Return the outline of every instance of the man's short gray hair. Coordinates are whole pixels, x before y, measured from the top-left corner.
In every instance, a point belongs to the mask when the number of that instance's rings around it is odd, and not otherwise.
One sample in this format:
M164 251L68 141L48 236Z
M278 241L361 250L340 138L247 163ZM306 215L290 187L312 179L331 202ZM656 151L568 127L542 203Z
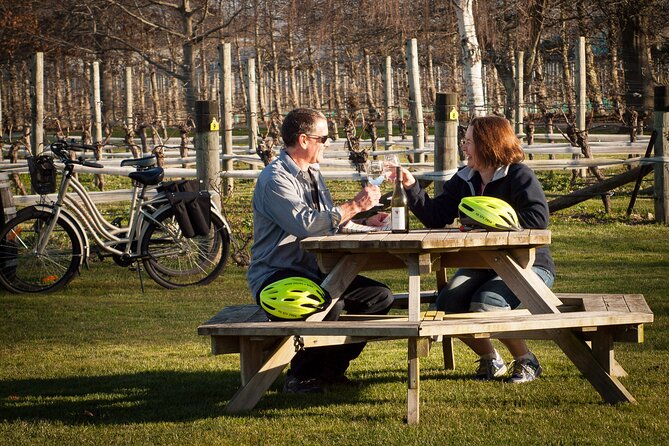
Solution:
M324 114L317 110L308 108L299 108L291 111L287 114L283 121L281 129L281 135L284 143L287 147L296 144L299 134L312 134L318 121L326 118Z

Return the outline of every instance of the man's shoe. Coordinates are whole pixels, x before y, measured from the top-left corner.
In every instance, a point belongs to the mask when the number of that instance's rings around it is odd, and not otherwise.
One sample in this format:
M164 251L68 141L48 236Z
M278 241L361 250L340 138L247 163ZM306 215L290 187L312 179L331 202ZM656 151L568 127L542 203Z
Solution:
M342 374L332 378L325 380L328 386L342 387L353 388L360 388L361 384L348 378L346 375Z
M283 393L304 394L314 393L319 394L326 393L326 389L322 381L316 378L299 379L292 375L287 375L284 382Z
M512 364L512 372L510 377L505 381L507 382L517 384L533 381L541 375L542 369L536 357L532 355L533 359L529 359L515 360Z
M507 373L507 368L502 358L498 356L497 358L493 359L485 359L483 358L479 359L479 366L475 375L473 379L482 381L491 380L500 377Z

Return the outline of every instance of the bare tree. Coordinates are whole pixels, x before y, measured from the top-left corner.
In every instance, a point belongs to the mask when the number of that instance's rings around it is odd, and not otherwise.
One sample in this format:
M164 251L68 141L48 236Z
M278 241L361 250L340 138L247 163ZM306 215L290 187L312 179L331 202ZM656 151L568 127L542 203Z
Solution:
M485 114L484 107L483 88L483 84L481 76L482 68L481 50L479 46L473 14L473 0L452 0L456 8L456 13L458 21L458 28L460 35L462 49L465 87L470 114L474 116Z

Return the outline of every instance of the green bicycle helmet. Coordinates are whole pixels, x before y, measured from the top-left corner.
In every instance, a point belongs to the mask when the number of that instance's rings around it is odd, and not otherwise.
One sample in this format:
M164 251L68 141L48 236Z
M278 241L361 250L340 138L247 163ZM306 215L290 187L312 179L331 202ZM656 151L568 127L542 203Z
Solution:
M515 210L507 203L501 199L489 196L472 196L463 198L458 207L461 214L460 220L463 225L482 228L491 231L518 231L522 230Z
M260 293L260 305L266 311L272 320L298 320L303 319L312 314L323 310L327 308L331 300L329 296L321 287L311 280L303 277L290 277L272 283L266 286Z

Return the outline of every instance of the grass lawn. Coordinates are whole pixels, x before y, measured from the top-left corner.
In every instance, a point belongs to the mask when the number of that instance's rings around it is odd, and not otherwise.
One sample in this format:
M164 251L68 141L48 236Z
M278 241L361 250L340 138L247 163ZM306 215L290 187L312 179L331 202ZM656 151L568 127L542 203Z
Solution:
M636 398L639 404L607 405L557 347L549 342L530 342L545 370L538 381L517 387L499 382L480 383L469 380L477 358L461 343L456 343L456 371L445 371L439 346L421 361L421 420L419 426L406 426L406 341L372 342L352 365L348 375L363 386L317 396L286 396L280 393L281 378L251 413L234 416L224 414L224 407L239 385L237 356L211 356L208 338L197 337L196 327L226 305L250 302L243 268L232 265L210 286L167 292L145 277L146 292L141 293L137 273L97 260L61 292L45 295L15 295L0 291L0 445L70 444L75 445L100 444L347 445L542 444L669 445L669 227L622 218L627 201L619 198L613 216L603 216L595 199L554 216L552 250L559 270L555 288L558 292L643 293L655 314L655 323L646 327L644 344L617 344L617 358L630 375L620 380ZM394 271L373 274L397 291L407 291L404 273ZM653 207L645 200L636 208L642 215ZM424 287L434 287L434 279L425 276Z

